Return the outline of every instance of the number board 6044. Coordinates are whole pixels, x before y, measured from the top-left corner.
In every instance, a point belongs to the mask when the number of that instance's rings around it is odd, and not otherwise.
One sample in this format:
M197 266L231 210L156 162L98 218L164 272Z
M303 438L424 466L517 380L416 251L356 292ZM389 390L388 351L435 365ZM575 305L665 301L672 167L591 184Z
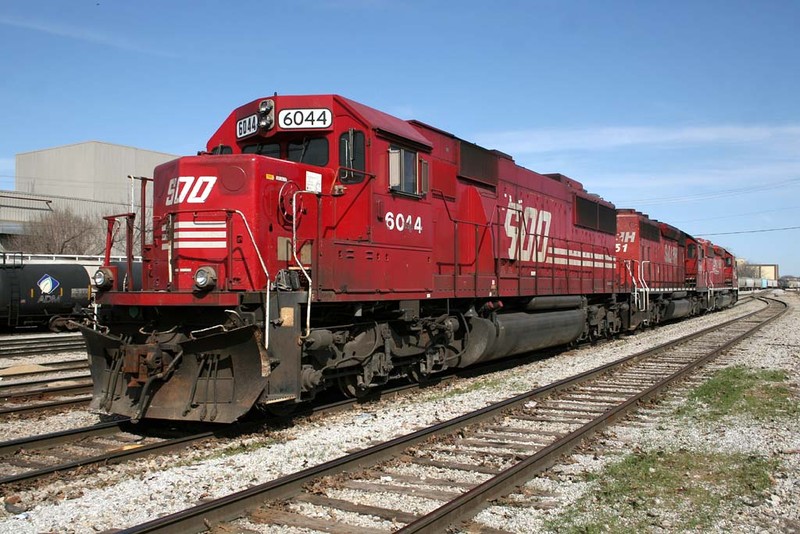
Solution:
M330 128L332 124L332 114L330 110L326 108L308 108L304 109L284 109L279 112L278 117L279 126L284 129L323 129Z

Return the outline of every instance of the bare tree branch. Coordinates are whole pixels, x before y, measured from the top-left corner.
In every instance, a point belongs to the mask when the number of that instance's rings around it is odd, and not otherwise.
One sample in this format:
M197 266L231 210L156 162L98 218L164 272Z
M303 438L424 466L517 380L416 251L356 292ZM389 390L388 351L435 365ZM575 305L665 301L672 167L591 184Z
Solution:
M68 209L62 209L40 215L37 219L26 224L25 234L10 239L7 248L29 253L79 255L99 255L104 251L105 239L105 229L102 219L74 213Z

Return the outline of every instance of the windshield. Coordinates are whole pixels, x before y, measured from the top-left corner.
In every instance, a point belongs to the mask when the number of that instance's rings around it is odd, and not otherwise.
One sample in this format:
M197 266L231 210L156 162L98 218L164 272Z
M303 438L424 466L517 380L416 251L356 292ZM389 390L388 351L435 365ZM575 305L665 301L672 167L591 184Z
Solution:
M322 137L320 138L306 138L299 142L277 143L262 143L247 145L242 147L242 153L247 154L257 154L275 158L304 163L316 166L326 166L329 161L329 147L327 138Z
M288 155L287 159L291 161L306 163L311 165L322 166L327 165L329 157L328 154L328 142L326 138L306 138L302 143L288 143Z

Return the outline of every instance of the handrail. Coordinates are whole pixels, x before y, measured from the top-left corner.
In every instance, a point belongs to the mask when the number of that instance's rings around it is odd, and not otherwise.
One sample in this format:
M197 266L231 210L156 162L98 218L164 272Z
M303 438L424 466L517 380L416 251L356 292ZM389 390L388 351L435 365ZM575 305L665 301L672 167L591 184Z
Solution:
M313 284L312 279L307 270L300 260L297 255L297 203L296 199L298 195L305 194L310 194L317 195L317 191L305 190L299 190L292 194L292 248L293 258L308 282L308 297L306 315L306 329L305 334L300 337L303 338L307 337L310 332L311 309L313 293Z
M635 269L635 265L637 262L637 260L622 260L630 276L631 281L633 285L633 289L634 303L639 311L643 310L641 307L640 296L637 280L632 265Z
M179 214L184 214L189 213L195 215L199 213L225 213L228 217L232 214L236 214L240 216L250 239L252 245L266 278L266 293L265 312L264 335L264 346L265 350L269 348L269 324L270 302L270 274L255 240L255 238L248 221L244 213L237 209L208 208L208 209L179 210L166 213L171 219ZM173 250L174 239L170 238L170 246L169 251ZM230 259L232 253L229 240L228 245L228 255ZM170 261L170 282L172 274L172 267ZM227 227L230 218L225 221Z
M126 221L126 255L125 255L127 267L127 291L133 291L133 233L136 214L132 212L125 213L112 215L103 217L107 222L107 228L106 245L104 259L104 265L108 266L110 264L111 252L113 245L114 226L118 218L124 217Z
M714 295L715 291L712 279L707 270L704 273L706 277L706 281L708 289L708 307L711 308Z
M649 295L650 289L645 278L644 273L644 264L649 264L652 262L649 260L640 261L640 281L643 287L644 307L642 311L649 312ZM645 320L649 323L649 318Z

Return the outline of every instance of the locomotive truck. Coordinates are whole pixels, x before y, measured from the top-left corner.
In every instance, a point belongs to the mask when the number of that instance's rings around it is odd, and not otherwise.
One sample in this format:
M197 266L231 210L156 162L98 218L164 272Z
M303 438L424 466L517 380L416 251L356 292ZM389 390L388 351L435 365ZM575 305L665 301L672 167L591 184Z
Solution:
M90 355L94 409L140 418L232 422L256 406L280 413L332 387L353 398L398 377L419 380L451 368L461 368L533 350L607 336L732 304L738 285L709 286L698 242L682 232L632 211L617 211L613 204L586 191L579 182L560 174L540 174L517 165L511 156L476 145L420 121L405 121L338 95L276 96L258 99L233 110L197 156L183 157L156 167L153 179L152 234L143 234L140 290L109 263L95 273L96 299L101 306L95 328L82 328ZM108 216L108 255L117 226L127 227L128 250L132 250L134 214Z

